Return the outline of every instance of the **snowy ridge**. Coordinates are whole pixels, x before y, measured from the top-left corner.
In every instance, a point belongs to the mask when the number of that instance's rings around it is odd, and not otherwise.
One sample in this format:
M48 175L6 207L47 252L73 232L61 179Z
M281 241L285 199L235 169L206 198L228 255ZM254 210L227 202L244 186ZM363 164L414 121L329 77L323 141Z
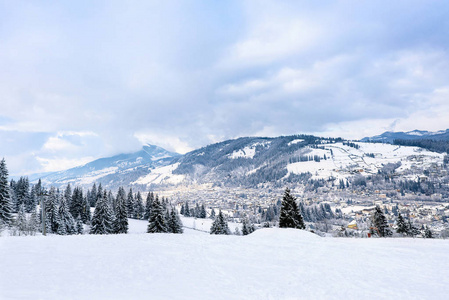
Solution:
M298 174L310 172L315 179L322 179L332 177L338 179L342 179L351 176L356 172L366 175L375 174L385 165L389 163L401 163L401 167L398 168L399 173L418 166L428 166L433 163L443 164L444 155L426 150L416 147L411 147L397 146L388 144L370 143L362 143L360 142L356 144L361 147L358 149L339 143L327 145L322 149L314 149L307 155L317 155L322 159L318 162L314 161L299 162L288 164L287 167L289 173ZM374 158L366 155L373 154ZM324 160L325 155L328 159Z

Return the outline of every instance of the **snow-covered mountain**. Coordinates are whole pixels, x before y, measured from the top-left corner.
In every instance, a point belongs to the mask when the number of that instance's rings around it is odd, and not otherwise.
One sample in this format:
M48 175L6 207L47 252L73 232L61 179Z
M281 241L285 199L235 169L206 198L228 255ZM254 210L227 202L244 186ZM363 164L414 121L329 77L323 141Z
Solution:
M147 188L181 184L188 186L209 185L227 187L239 186L248 187L280 187L304 180L313 179L335 180L336 185L340 179L345 179L356 174L369 175L376 174L384 168L394 167L397 173L406 173L412 170L427 168L433 164L443 164L444 154L436 153L417 147L398 146L389 144L357 142L353 143L310 136L288 136L273 138L242 138L211 145L191 152L178 158L174 164L154 169L151 173L136 180L132 184Z
M415 130L407 132L392 132L388 131L376 136L370 137L366 137L360 140L365 142L370 141L392 143L396 139L408 140L425 139L442 140L449 141L449 129L443 130L434 132L418 130Z
M110 189L115 189L121 186L132 186L137 190L142 190L197 186L210 187L280 187L310 179L321 179L338 181L359 174L365 175L376 174L385 167L395 165L396 171L404 173L410 170L428 167L433 164L442 164L444 155L419 148L377 143L356 142L352 143L337 139L329 139L306 135L294 135L271 138L261 137L247 137L224 141L195 150L184 155L169 152L156 146L145 146L140 152L100 159L80 167L42 177L44 183L58 185L70 183L87 187L96 182Z
M94 182L100 182L107 186L114 187L120 185L126 185L130 182L149 172L149 169L168 165L181 155L177 153L170 152L160 147L153 145L144 145L140 151L133 153L116 155L111 157L98 159L84 165L63 171L43 174L38 174L30 176L30 180L34 181L41 178L43 183L57 185L65 185L68 183L79 185L90 185Z

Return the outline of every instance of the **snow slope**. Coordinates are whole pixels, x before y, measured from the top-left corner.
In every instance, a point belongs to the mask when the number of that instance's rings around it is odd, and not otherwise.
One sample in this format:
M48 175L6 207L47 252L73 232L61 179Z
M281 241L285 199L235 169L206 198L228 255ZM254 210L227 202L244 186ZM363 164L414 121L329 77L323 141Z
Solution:
M377 143L359 143L355 143L361 148L357 149L340 143L325 145L323 149L313 149L307 155L312 156L316 155L322 158L320 162L310 161L291 163L286 166L289 173L298 174L308 172L312 174L314 179L326 179L332 176L337 179L346 178L353 175L354 171L359 172L365 175L370 174L376 174L385 164L401 162L401 167L396 171L401 172L416 167L427 167L432 163L442 164L444 155L417 147L409 147ZM367 156L367 154L374 154L374 158ZM323 159L326 154L326 160Z
M449 240L398 239L346 239L322 238L304 231L290 229L261 229L248 236L214 236L189 229L182 235L160 234L145 234L146 222L131 220L131 234L100 236L66 236L0 237L0 299L332 299L447 299L449 292L447 281L449 274Z

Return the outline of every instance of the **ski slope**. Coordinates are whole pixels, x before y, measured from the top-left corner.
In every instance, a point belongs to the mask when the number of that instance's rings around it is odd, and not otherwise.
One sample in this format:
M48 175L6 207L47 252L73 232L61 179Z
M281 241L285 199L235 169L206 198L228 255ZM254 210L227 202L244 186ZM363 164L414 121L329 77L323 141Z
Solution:
M146 221L130 221L130 234L122 235L94 236L90 235L68 236L0 237L0 299L332 299L447 299L449 292L447 281L449 277L449 240L398 239L368 239L322 238L305 231L289 229L261 229L248 236L214 236L195 230L186 229L185 234L146 234Z

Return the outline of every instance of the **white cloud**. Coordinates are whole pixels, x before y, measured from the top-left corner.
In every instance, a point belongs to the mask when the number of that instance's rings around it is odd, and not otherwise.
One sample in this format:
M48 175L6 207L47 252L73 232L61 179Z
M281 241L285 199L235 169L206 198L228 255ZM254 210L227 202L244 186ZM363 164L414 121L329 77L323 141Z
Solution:
M74 159L62 158L45 158L36 156L37 161L42 165L42 172L51 172L60 171L79 166L83 165L95 159L93 158L95 157L83 157Z
M90 4L89 9L80 1L65 2L49 5L42 3L19 4L12 2L2 6L0 40L0 91L2 108L0 112L0 136L9 142L0 144L0 152L20 158L14 160L14 170L40 169L31 151L44 160L60 159L75 160L79 157L101 157L138 150L142 143L150 142L178 152L185 152L209 143L246 135L270 135L319 132L329 132L343 136L360 136L377 134L394 123L397 129L406 130L449 127L444 116L448 113L446 88L449 81L449 59L445 13L449 5L443 2L401 1L394 2L294 1L249 0L164 3L107 1Z
M148 144L157 145L166 149L172 151L182 154L192 151L195 148L190 147L186 142L181 140L179 137L167 134L157 134L149 132L137 132L133 135L143 144Z

